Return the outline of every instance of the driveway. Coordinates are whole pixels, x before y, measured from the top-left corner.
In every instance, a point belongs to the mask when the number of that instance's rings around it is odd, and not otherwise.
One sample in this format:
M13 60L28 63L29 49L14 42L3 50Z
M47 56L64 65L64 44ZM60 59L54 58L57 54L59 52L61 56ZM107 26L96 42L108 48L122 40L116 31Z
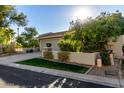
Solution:
M67 78L56 76L51 75L42 73L35 72L27 70L20 69L12 67L11 67L0 65L0 86L3 87L9 86L14 87L24 87L31 88L36 87L40 88L42 87L49 88L47 87L53 88L57 87L68 88L108 88L108 86L101 85L92 83L86 82L81 81ZM3 84L5 85L2 85Z
M20 54L10 56L0 57L0 64L3 64L1 63L6 64L7 64L19 61L33 58L39 57L41 55L40 52L36 52L32 53Z

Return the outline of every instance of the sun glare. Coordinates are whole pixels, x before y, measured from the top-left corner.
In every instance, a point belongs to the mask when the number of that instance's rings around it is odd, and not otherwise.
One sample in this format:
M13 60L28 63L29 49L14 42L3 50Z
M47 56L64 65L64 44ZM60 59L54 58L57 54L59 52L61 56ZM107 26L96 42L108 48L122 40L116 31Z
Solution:
M93 15L92 12L91 8L87 7L77 7L79 8L75 9L73 16L74 18L78 18L79 19L84 20L88 17L91 17Z

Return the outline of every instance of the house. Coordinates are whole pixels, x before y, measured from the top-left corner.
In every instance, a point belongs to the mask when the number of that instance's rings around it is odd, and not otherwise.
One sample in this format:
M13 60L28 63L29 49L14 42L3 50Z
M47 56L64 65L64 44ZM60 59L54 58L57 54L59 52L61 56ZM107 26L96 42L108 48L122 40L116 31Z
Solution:
M43 34L38 37L39 38L40 46L40 51L41 51L46 47L52 47L53 51L58 51L59 49L58 42L62 37L63 39L64 35L67 31L62 32L52 33ZM116 57L120 56L118 57L123 56L122 46L124 45L124 35L120 35L122 36L119 36L115 42L109 42L109 44L108 44L110 49L112 49L115 57Z
M52 33L52 32L40 35L39 36L38 38L40 43L40 51L41 51L46 47L52 47L52 50L57 51L59 50L58 41L64 37L64 34L68 31L62 31L64 32L60 32Z
M38 39L39 38L40 45L40 49L42 57L45 56L43 54L45 46L46 47L52 47L53 52L52 52L54 59L58 60L58 56L59 48L58 44L59 40L63 38L65 33L68 31L63 31L65 32L50 33L39 35ZM91 65L91 66L95 65L96 55L96 53L81 53L83 52L78 53L74 52L70 52L69 57L70 61L72 64Z

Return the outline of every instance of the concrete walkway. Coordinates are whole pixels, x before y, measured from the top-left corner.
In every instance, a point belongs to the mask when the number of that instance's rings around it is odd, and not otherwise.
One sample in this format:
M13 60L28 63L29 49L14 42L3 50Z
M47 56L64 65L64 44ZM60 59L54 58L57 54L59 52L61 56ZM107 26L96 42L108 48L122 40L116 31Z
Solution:
M37 67L25 65L24 65L17 64L13 63L19 61L33 58L41 56L40 55L40 53L30 53L28 54L24 54L16 55L5 57L0 58L0 64L2 65L18 68L28 70L38 72L52 75L59 76L67 78L74 79L82 81L90 82L98 84L101 84L114 87L124 87L124 80L116 79L114 79L103 77L91 75L80 74L71 72L57 70L40 67Z
M10 56L0 57L0 64L8 64L19 61L33 58L40 57L41 53L40 55L40 52L34 52L34 53L20 54Z
M115 65L104 66L103 64L103 66L99 68L95 66L94 66L92 70L88 72L90 73L87 74L91 75L93 75L100 76L109 78L118 79L119 77L119 71L121 68L120 62L119 61L115 61L114 64ZM109 73L108 75L104 72L108 71L109 72L110 70L111 74L111 76ZM114 74L112 74L112 73L113 73Z

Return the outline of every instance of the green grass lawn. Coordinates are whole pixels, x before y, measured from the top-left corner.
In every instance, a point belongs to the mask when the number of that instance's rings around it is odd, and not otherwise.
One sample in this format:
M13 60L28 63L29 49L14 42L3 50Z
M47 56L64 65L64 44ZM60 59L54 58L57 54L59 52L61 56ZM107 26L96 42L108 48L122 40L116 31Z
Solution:
M56 69L61 70L74 72L81 73L85 73L88 69L88 68L80 66L73 65L69 64L60 63L52 61L50 61L38 58L35 58L27 60L24 61L16 62L17 64L21 64L35 66L40 67L44 67L52 69Z

